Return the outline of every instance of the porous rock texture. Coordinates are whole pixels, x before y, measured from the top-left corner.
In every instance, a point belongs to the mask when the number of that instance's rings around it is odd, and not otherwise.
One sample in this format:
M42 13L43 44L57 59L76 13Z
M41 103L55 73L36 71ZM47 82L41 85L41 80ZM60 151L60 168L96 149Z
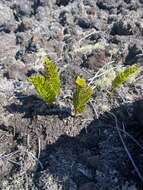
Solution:
M143 189L143 157L142 150L128 134L131 134L143 147L143 86L142 73L134 83L126 86L111 100L107 94L106 88L99 92L96 88L92 101L92 106L88 105L87 111L81 116L77 117L73 117L71 113L72 105L71 97L74 89L74 79L77 74L83 75L87 79L92 78L98 70L110 63L114 62L115 66L127 66L135 63L142 67L143 63L143 0L0 0L0 190L48 190L139 190ZM37 96L33 86L25 79L33 73L39 72L43 69L41 59L47 53L55 62L59 69L62 84L62 88L60 96L55 104L51 106L47 105ZM140 176L133 166L121 141L120 135L117 129L117 124L126 145L140 173ZM96 49L94 44L100 44L103 48ZM119 121L116 123L115 114Z

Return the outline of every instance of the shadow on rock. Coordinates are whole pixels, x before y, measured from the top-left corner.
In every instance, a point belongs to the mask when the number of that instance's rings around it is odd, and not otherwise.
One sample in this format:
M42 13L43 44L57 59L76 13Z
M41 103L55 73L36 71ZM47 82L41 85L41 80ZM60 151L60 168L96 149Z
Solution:
M143 101L134 102L136 103L124 105L100 116L100 118L91 122L88 126L81 130L80 134L74 137L72 137L65 135L60 136L56 143L47 146L47 148L41 152L40 158L39 158L45 169L41 171L40 166L34 176L34 182L37 188L43 190L52 188L53 183L49 179L53 176L54 181L61 185L63 190L97 190L116 190L131 189L135 185L139 188L143 188L141 179L135 170L121 140L120 134L126 146L126 147L141 175L143 175L143 150L139 146L143 146L143 126L141 113L143 113ZM117 120L115 122L115 116ZM138 142L141 145L137 145Z
M20 93L17 93L16 96L19 101L19 103L13 103L10 105L6 106L6 109L11 113L24 113L24 118L33 118L34 116L41 115L45 116L48 115L58 115L60 119L65 118L71 115L71 109L66 107L59 107L61 106L54 104L56 105L48 105L39 98L33 95L27 96Z

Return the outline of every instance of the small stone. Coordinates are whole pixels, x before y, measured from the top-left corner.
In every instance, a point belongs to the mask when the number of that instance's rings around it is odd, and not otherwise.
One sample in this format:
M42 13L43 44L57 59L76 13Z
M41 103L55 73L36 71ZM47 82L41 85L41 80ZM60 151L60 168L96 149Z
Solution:
M90 28L91 26L91 21L87 18L79 18L78 20L78 24L81 28L86 29Z
M82 185L79 189L80 190L97 190L96 186L94 182L88 182L90 183L86 183Z
M58 6L66 6L70 3L68 2L72 2L69 0L57 0L56 3Z

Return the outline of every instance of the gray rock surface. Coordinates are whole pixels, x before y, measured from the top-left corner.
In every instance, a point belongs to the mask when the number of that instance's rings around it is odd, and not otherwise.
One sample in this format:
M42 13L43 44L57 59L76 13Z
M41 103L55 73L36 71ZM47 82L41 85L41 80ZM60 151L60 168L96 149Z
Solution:
M113 69L117 70L121 67L136 64L140 65L142 70L143 60L143 0L48 0L0 0L0 184L1 190L97 190L132 190L143 189L142 184L123 147L117 131L115 127L115 121L110 112L114 113L119 120L118 124L122 132L125 143L142 175L143 175L143 154L136 144L125 132L130 133L142 146L142 130L143 122L142 117L143 81L141 72L133 83L127 83L112 97L108 95L111 90L111 85L100 89L97 88L97 83L100 77L111 84L110 79L103 76L110 70L111 78ZM50 106L44 103L37 95L32 85L25 79L32 74L43 71L42 59L47 53L55 62L59 69L62 87L60 95L54 105ZM73 117L71 113L72 105L72 97L75 86L74 81L76 75L82 75L89 81L95 77L93 83L94 91L94 95L90 103L87 107L87 111L80 117Z
M0 31L11 32L9 31L13 30L15 25L16 25L12 9L8 6L3 4L3 3L0 2Z

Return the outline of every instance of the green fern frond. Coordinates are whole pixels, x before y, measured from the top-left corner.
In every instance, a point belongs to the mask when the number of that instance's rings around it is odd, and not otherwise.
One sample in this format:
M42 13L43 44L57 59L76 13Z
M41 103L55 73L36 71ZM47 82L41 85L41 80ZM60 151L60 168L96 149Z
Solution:
M82 78L78 76L75 82L76 84L76 88L75 92L73 96L73 102L75 113L75 114L79 114L83 112L84 110L85 112L86 105L87 103L90 99L93 93L93 89L87 84L86 83L85 79Z
M51 80L53 78L57 78L58 74L58 70L56 66L53 61L54 60L52 60L47 56L46 55L43 61L44 68L45 74L44 72L45 77Z
M124 69L120 71L112 82L112 89L114 90L121 87L124 83L128 81L130 78L138 73L139 73L140 69L140 67L136 65L131 65L133 66L129 66L129 67Z
M57 96L59 95L60 91L60 80L57 67L56 66L51 59L50 59L46 56L44 59L43 63L44 67L44 75L37 74L32 76L28 77L28 81L30 81L34 86L38 94L43 100L49 104L51 104L55 101Z

